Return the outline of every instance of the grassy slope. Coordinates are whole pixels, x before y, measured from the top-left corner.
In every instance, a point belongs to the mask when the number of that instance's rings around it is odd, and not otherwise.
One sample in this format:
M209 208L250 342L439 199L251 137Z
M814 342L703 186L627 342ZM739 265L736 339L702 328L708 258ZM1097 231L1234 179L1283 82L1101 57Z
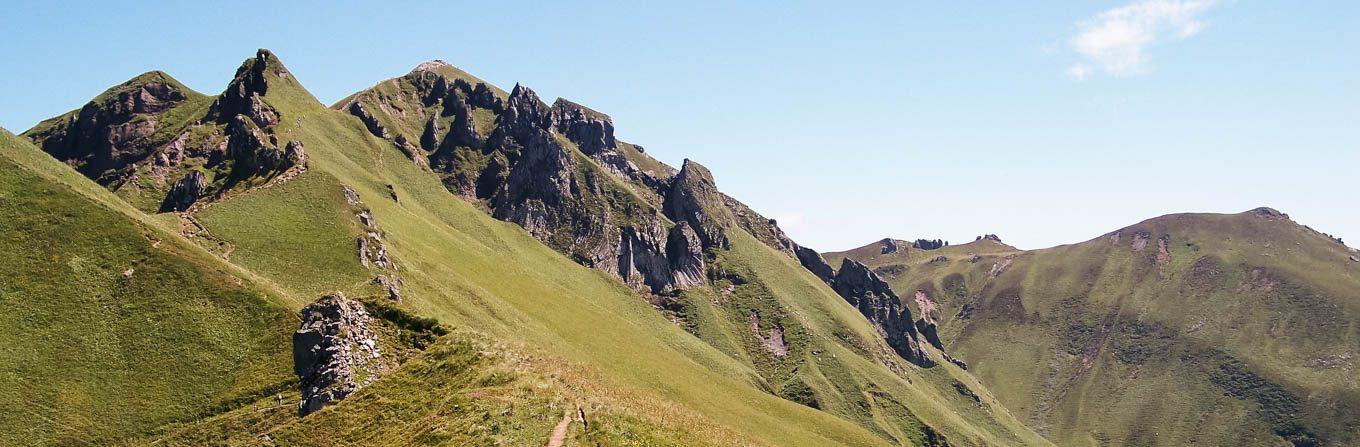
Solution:
M360 270L352 254L357 227L349 216L335 216L342 199L340 185L353 187L375 215L405 279L406 306L457 327L467 328L544 355L540 366L561 372L557 377L615 421L639 420L630 431L662 432L670 444L691 437L721 444L746 443L790 445L881 445L885 437L838 418L780 399L758 389L755 370L682 331L617 281L574 263L538 242L514 225L491 219L481 210L449 193L435 176L419 169L392 145L367 135L358 119L320 105L298 85L271 89L268 99L286 118L288 139L300 139L308 149L311 171L295 181L216 204L198 216L215 234L238 244L233 260L271 279L300 306L320 290L341 289L357 293L372 293L366 284L370 274ZM958 443L969 446L971 440L1010 444L1016 435L1037 443L1044 442L1013 422L998 425L979 413L967 417L987 420L977 427L965 426L964 418L933 407L920 416L961 434ZM861 376L846 379L882 382L904 402L924 405L938 389L902 391L903 383L880 365L863 361L845 369ZM804 299L833 303L829 310L846 319L854 312L790 259L780 256L780 269L795 275L805 288L820 287L813 295L798 295ZM871 333L861 319L852 319L861 337ZM349 268L326 265L338 259L351 260ZM401 200L389 199L388 184ZM808 313L823 312L829 308L808 308ZM777 255L754 241L750 245Z
M161 424L195 417L231 407L233 402L289 386L287 338L293 317L263 290L242 279L235 270L143 220L127 204L21 139L5 133L0 139L0 255L0 347L0 445L98 444L148 431Z
M1185 214L1157 218L1123 229L1117 242L1108 235L1080 244L1026 252L959 246L923 253L880 255L875 244L846 253L879 269L899 292L926 290L942 304L942 335L952 352L972 364L972 369L1007 406L1064 445L1181 445L1197 442L1273 445L1280 443L1279 431L1302 440L1301 430L1331 446L1355 442L1354 421L1360 420L1360 397L1352 374L1354 353L1360 348L1360 265L1346 259L1349 249L1290 221L1245 213L1236 215ZM1147 248L1134 252L1131 237L1141 230L1151 234ZM1157 260L1157 239L1169 234L1168 259ZM988 272L1009 255L1013 263L995 279ZM928 262L937 253L953 252L946 263ZM973 307L970 318L958 317L965 303ZM983 255L978 263L967 262L969 251Z

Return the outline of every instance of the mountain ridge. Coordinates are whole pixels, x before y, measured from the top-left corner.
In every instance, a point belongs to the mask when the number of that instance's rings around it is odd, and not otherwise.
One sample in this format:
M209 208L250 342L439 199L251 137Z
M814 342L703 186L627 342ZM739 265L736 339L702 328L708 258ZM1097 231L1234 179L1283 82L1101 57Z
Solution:
M416 353L374 330L384 355L398 355L400 363L344 400L301 417L270 395L204 417L133 435L128 442L179 445L269 440L294 444L355 443L358 429L374 433L365 443L402 445L413 442L536 443L546 439L556 418L542 415L577 405L581 421L569 424L568 443L645 441L660 444L846 445L1047 443L1011 418L967 373L952 367L917 368L896 357L876 329L792 254L797 246L771 223L718 191L710 176L695 174L696 184L674 188L668 178L682 173L649 158L638 146L610 140L607 116L563 100L554 109L520 87L502 100L490 85L457 87L455 104L437 125L442 131L461 118L462 142L505 141L521 147L504 153L537 161L487 177L511 182L535 199L522 202L508 185L477 191L477 176L448 182L411 152L423 130L386 119L381 104L329 108L317 101L270 52L263 50L244 62L223 94L199 99L181 120L159 120L158 130L176 138L132 142L136 161L114 170L103 186L75 176L130 216L162 227L224 263L277 289L281 305L294 312L333 290L357 297L382 326L422 317L456 329ZM652 294L580 261L571 245L533 237L532 224L547 210L544 199L597 203L637 229L645 219L668 227L666 245L648 249L684 260L675 271L700 282L667 294ZM469 396L466 411L455 411L412 393L425 387ZM425 415L402 408L403 402L435 407L441 431L405 430ZM664 216L662 190L690 198L681 224ZM499 359L537 358L529 363L478 360L477 351ZM51 132L25 133L36 141L62 138ZM502 220L493 219L489 204L506 205ZM373 414L391 415L386 426L374 424ZM277 399L299 399L296 390L277 395ZM465 342L465 337L491 339L492 343ZM606 214L582 213L583 222ZM421 73L416 81L441 82ZM957 390L976 389L971 399Z

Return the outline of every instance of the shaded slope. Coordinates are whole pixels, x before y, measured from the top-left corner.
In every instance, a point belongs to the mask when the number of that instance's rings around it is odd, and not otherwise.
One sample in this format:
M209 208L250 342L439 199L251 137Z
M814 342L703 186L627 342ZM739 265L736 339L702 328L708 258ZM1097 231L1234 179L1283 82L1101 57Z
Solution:
M941 335L951 352L965 359L1001 401L1063 445L1184 445L1190 443L1236 443L1244 445L1348 445L1356 441L1355 421L1360 419L1360 394L1353 373L1355 352L1360 349L1360 264L1347 259L1356 252L1272 210L1264 208L1234 215L1178 214L1152 219L1080 244L1033 251L992 250L999 247L949 247L949 260L878 254L874 245L855 250L900 291L924 295L939 308Z

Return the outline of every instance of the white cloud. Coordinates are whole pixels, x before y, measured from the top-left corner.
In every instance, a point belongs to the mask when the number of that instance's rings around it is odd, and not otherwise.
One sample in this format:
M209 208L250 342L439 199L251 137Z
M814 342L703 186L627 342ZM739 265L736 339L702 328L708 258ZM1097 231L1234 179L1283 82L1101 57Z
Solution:
M1135 3L1102 12L1091 18L1078 23L1080 32L1070 40L1071 48L1085 60L1068 67L1066 74L1078 80L1084 80L1093 74L1096 69L1113 76L1129 76L1147 72L1150 68L1146 53L1147 48L1154 43L1188 38L1200 32L1206 26L1200 17L1214 4L1216 0L1143 0Z
M1093 69L1090 65L1083 63L1079 63L1070 67L1066 72L1067 75L1079 81L1087 79L1092 73Z

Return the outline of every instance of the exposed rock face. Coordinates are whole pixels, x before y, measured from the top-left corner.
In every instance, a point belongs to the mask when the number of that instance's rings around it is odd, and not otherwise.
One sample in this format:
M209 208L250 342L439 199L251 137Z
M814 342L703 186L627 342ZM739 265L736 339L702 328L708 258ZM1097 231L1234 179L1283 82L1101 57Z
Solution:
M661 195L651 187L639 189L620 186L619 180L645 185L644 178L659 186L664 181L645 175L619 152L609 117L563 99L548 107L531 89L517 85L503 101L482 82L474 86L462 79L451 79L437 73L447 66L433 65L418 69L396 82L408 84L420 106L404 108L386 95L360 95L342 107L365 122L373 135L393 140L417 160L428 154L430 168L441 175L450 191L485 203L494 217L518 224L529 233L582 264L607 272L634 286L656 293L669 293L679 288L702 283L706 277L703 237L692 226L668 228L660 209ZM434 113L418 112L422 130L419 147L379 125L374 112L434 107ZM478 132L477 115L485 116L490 111L495 120L491 131L484 135ZM368 250L372 252L373 241L367 241Z
M1150 239L1150 233L1145 231L1135 232L1131 246L1132 251L1140 251L1144 249Z
M666 259L673 272L673 280L676 287L683 288L703 284L705 280L706 269L702 242L686 221L673 226L667 239L666 252Z
M917 304L917 308L921 312L921 316L915 323L916 328L928 343L943 352L944 348L941 340L938 335L938 328L936 320L938 317L938 307L925 291L917 290L914 295L914 299Z
M159 211L183 211L206 197L219 195L208 193L256 176L271 177L305 165L306 154L300 141L281 141L274 130L282 118L280 113L265 101L265 95L290 79L288 72L270 52L261 49L254 57L245 61L223 93L216 97L202 116L177 116L173 122L166 122L167 112L193 100L208 98L189 90L164 73L156 72L147 73L105 92L62 122L46 122L27 135L48 152L74 166L88 177L113 190L126 190L139 195L165 193L165 197L149 197L160 204ZM183 126L166 133L164 126Z
M979 236L975 239L979 241L986 240L993 241L998 243L1002 242L1000 238L994 234L987 234Z
M768 336L762 333L760 327L761 323L761 319L758 313L753 310L748 315L748 324L753 334L760 342L767 352L777 357L783 357L787 356L789 352L789 348L785 339L782 325L776 322L768 329Z
M834 272L821 255L815 250L805 247L798 246L795 250L795 254L802 265L820 279L826 282L830 283L834 277Z
M927 356L920 344L919 337L910 312L886 283L862 263L845 258L834 280L834 289L853 306L857 308L881 333L890 346L903 358L919 366L926 367L933 366L933 362Z
M614 149L618 146L614 136L614 128L611 120L608 116L567 100L560 98L552 105L552 120L557 129L566 137L577 144L581 151L588 155L594 155L605 149Z
M192 170L175 184L167 195L161 207L161 211L184 211L201 198L209 190L206 178L202 172L197 170Z
M688 160L679 172L655 161L644 171L623 151L638 147L617 141L609 116L562 98L547 106L531 89L520 85L501 98L486 84L451 75L447 64L428 63L391 82L405 92L400 95L367 91L336 107L360 118L374 135L394 141L417 162L428 156L428 166L441 176L450 191L486 205L494 217L518 224L534 236L580 263L609 273L634 286L662 294L706 281L705 250L730 246L725 229L737 224L770 246L793 256L820 278L829 283L835 272L814 250L803 248L787 238L775 223L719 192L707 168ZM399 135L378 123L404 119L408 129L422 129L419 135ZM488 128L487 116L495 117ZM677 224L668 228L667 218Z
M1262 218L1269 219L1282 219L1286 220L1290 219L1289 215L1269 207L1259 207L1248 212Z
M996 263L993 266L989 271L989 275L991 278L995 278L1002 274L1013 262L1013 257L1008 256L1000 260Z
M269 51L261 49L254 59L249 59L238 69L235 77L226 90L213 103L207 116L211 120L226 124L228 138L226 155L237 162L232 168L232 175L239 177L275 174L305 163L305 152L301 143L296 140L281 144L274 128L280 121L281 115L263 99L270 88L271 81L288 79L288 72Z
M294 372L299 378L302 395L298 408L300 414L306 415L337 402L372 382L384 371L376 336L370 328L371 317L361 304L337 292L325 296L301 310L301 327L293 334Z
M899 248L895 241L890 238L886 238L880 241L881 247L881 254L888 254L896 252Z

